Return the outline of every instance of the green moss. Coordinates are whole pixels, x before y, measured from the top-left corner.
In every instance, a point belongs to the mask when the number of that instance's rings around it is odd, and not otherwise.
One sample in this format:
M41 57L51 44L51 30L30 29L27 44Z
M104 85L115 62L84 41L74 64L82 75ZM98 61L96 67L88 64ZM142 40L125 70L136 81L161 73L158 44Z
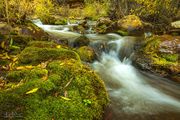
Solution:
M9 64L10 62L11 61L7 60L0 59L0 66L4 66Z
M89 62L93 62L93 61L95 58L95 54L94 50L90 47L86 46L82 46L84 47L79 47L81 48L77 49L77 53L78 53L82 61Z
M47 69L34 69L26 71L24 78L29 80L20 85L20 83L11 89L0 91L0 107L0 114L4 114L4 111L9 113L14 112L21 115L25 120L48 120L52 119L65 120L73 119L71 120L92 120L96 119L98 120L102 119L102 115L103 107L108 103L107 94L104 84L100 78L92 71L87 67L83 65L78 61L73 59L68 59L70 60L53 61L48 64ZM35 88L39 88L36 92L29 94L25 93ZM47 71L48 69L48 79L46 80L41 79L42 76L47 75ZM11 77L7 79L14 79ZM30 75L32 77L26 77Z
M19 56L19 63L22 64L34 64L32 65L49 60L56 59L68 59L72 58L78 60L80 60L78 54L73 51L61 48L60 49L52 48L40 48L32 47L28 47L24 49Z
M57 44L54 43L54 42L40 41L32 41L28 43L28 46L34 47L45 48L45 47L48 48L55 48Z
M24 48L28 43L29 42L33 40L33 38L29 36L23 35L13 35L12 37L11 35L12 42L13 40L13 45L18 46L22 48Z
M158 56L155 54L157 54L160 42L162 42L156 37L152 37L148 39L147 38L146 43L143 49L141 50L144 51L145 54L148 54L154 56Z
M42 77L47 75L48 73L49 72L45 69L37 68L30 70L24 70L14 71L10 71L7 75L7 79L12 82L20 82L22 80L30 80L42 78Z
M178 56L180 55L176 54L161 54L162 57L168 61L173 62L177 62L178 60Z
M146 39L145 43L146 42L144 46L141 50L142 51L147 55L148 55L149 59L152 59L154 64L157 65L162 65L162 66L177 64L178 58L178 54L165 54L161 53L160 55L159 50L159 46L161 42L160 38L158 36L155 36L151 37L147 39Z
M67 20L65 19L61 20L58 20L53 23L56 25L67 25Z
M118 30L117 33L123 36L128 36L129 35L128 32L122 30Z

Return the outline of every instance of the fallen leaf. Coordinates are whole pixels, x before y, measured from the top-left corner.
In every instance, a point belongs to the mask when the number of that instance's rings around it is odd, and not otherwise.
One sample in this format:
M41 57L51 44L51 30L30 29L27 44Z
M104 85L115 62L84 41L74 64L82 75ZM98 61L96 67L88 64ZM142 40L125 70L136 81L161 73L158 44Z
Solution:
M20 66L15 68L17 69L15 70L22 70L26 68L24 66Z
M5 53L4 54L1 58L2 59L10 59L10 58L7 52Z
M18 57L14 57L12 60L14 61L12 62L17 61Z
M61 48L61 46L59 45L57 45L56 48Z
M4 50L5 46L5 42L4 40L1 44L1 48L3 48Z
M25 68L30 69L34 68L34 66L25 66Z
M70 100L72 100L66 97L61 96L61 98L68 101Z
M48 79L48 76L46 75L42 77L42 81L43 79L44 81Z
M27 92L25 93L28 94L29 94L37 92L37 90L40 88L35 88Z
M66 63L60 63L60 66L64 65Z

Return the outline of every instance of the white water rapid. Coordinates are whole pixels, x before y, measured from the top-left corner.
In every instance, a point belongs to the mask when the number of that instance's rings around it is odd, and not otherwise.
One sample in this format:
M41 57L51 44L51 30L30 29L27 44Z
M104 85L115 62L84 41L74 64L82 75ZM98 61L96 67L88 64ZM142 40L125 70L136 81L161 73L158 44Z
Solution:
M111 44L112 43L116 44L116 48L115 50L111 50L107 53L103 53L101 57L100 61L95 62L93 65L95 70L101 74L107 84L108 89L110 92L110 96L115 99L120 99L120 104L124 104L123 105L122 111L133 112L151 112L164 110L159 107L159 105L171 106L176 108L180 110L180 102L177 100L165 94L149 85L143 78L143 77L131 64L131 60L128 58L124 58L123 61L120 61L119 56L119 51L126 41L121 38L117 40L112 42L113 41L108 42Z

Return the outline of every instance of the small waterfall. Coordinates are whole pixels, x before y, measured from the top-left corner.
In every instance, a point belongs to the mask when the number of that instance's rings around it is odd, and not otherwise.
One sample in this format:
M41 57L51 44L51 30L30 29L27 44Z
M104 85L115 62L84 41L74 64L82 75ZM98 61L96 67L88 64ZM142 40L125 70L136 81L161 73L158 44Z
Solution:
M132 42L121 37L117 38L119 39L113 41L109 41L107 45L112 46L114 43L113 47L108 47L110 48L108 52L103 52L100 57L99 61L94 62L93 65L94 69L99 73L104 80L108 90L111 99L112 105L112 109L115 114L115 115L120 116L119 114L143 114L141 113L148 114L157 114L161 112L170 111L176 111L180 112L180 102L176 99L167 95L161 91L157 89L152 87L148 82L146 82L145 78L142 74L138 72L138 70L131 65L131 61L129 53L133 54L133 50L132 48L135 41L131 39ZM121 53L125 54L126 53L127 53L127 57L126 55L121 56ZM114 119L122 119L121 117ZM150 79L152 78L147 78Z

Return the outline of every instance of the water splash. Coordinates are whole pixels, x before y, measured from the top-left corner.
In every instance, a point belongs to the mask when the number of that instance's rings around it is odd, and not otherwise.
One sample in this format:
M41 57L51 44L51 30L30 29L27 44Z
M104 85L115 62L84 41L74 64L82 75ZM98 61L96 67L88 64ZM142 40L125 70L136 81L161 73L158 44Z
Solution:
M131 113L153 113L163 111L167 109L170 110L180 111L180 102L174 98L169 96L165 94L159 90L154 88L147 83L144 79L142 75L131 65L131 61L128 57L124 57L121 62L119 58L119 53L123 48L127 41L122 38L117 39L119 40L107 42L109 45L114 44L115 44L115 48L109 50L109 52L103 53L101 56L100 61L97 61L93 63L94 68L102 77L104 79L109 91L110 95L110 96L114 102L116 111L126 112Z

